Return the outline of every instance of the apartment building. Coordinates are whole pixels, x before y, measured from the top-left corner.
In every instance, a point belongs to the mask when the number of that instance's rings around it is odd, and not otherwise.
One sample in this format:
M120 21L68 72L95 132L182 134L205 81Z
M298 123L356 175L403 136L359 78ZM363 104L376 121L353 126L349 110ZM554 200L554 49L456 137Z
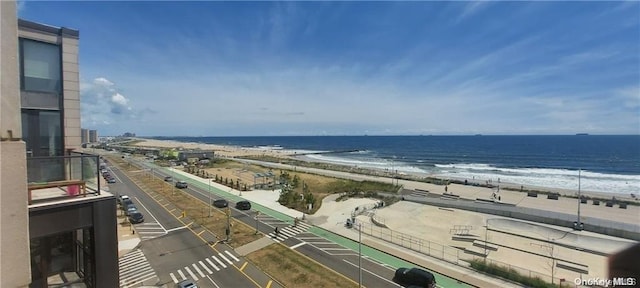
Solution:
M15 1L0 1L1 63L0 116L0 287L66 287L119 287L118 262L116 206L115 196L101 189L99 170L99 156L76 152L81 146L79 79L78 59L79 31L17 19Z

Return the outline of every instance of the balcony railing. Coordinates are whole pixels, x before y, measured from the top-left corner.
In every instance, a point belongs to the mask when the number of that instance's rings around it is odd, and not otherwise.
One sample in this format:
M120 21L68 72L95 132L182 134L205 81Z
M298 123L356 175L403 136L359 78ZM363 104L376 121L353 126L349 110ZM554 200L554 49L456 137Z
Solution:
M100 161L99 156L87 154L75 153L73 155L65 156L39 157L27 157L27 172L29 200L29 204L73 198L100 194L100 174L99 169Z

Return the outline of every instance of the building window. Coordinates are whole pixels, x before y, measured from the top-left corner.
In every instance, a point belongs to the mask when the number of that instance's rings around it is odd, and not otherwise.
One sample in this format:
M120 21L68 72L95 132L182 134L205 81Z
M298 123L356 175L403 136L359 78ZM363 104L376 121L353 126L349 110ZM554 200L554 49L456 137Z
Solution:
M25 39L20 39L21 47L21 80L23 90L28 91L46 92L59 94L61 89L61 59L60 48L58 45L41 42Z
M22 129L23 139L26 143L28 156L59 156L63 155L64 151L62 144L62 130L61 126L62 120L60 111L35 110L27 109L22 109Z

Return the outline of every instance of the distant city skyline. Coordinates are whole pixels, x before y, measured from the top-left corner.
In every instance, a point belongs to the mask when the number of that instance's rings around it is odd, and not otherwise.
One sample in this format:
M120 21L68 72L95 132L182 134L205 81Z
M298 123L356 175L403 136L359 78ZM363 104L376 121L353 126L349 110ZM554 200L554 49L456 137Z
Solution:
M87 2L23 1L18 4L20 18L79 30L81 38L79 49L82 126L108 136L133 131L139 136L258 136L321 135L416 135L605 134L640 134L640 2L228 2Z

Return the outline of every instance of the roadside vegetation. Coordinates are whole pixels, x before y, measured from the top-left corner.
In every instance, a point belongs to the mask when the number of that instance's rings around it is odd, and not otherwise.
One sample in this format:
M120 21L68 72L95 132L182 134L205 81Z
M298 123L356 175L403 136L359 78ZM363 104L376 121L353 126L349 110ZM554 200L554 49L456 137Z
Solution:
M522 284L528 287L537 288L550 288L563 287L553 284L549 283L545 281L538 277L531 277L525 276L521 274L514 269L506 267L491 263L485 263L483 260L475 259L470 261L470 264L473 269L503 278L517 282Z
M247 255L246 258L268 274L272 276L285 287L310 288L320 288L324 287L328 288L339 287L358 287L357 283L353 282L341 275L321 265L301 254L280 244L273 244Z

